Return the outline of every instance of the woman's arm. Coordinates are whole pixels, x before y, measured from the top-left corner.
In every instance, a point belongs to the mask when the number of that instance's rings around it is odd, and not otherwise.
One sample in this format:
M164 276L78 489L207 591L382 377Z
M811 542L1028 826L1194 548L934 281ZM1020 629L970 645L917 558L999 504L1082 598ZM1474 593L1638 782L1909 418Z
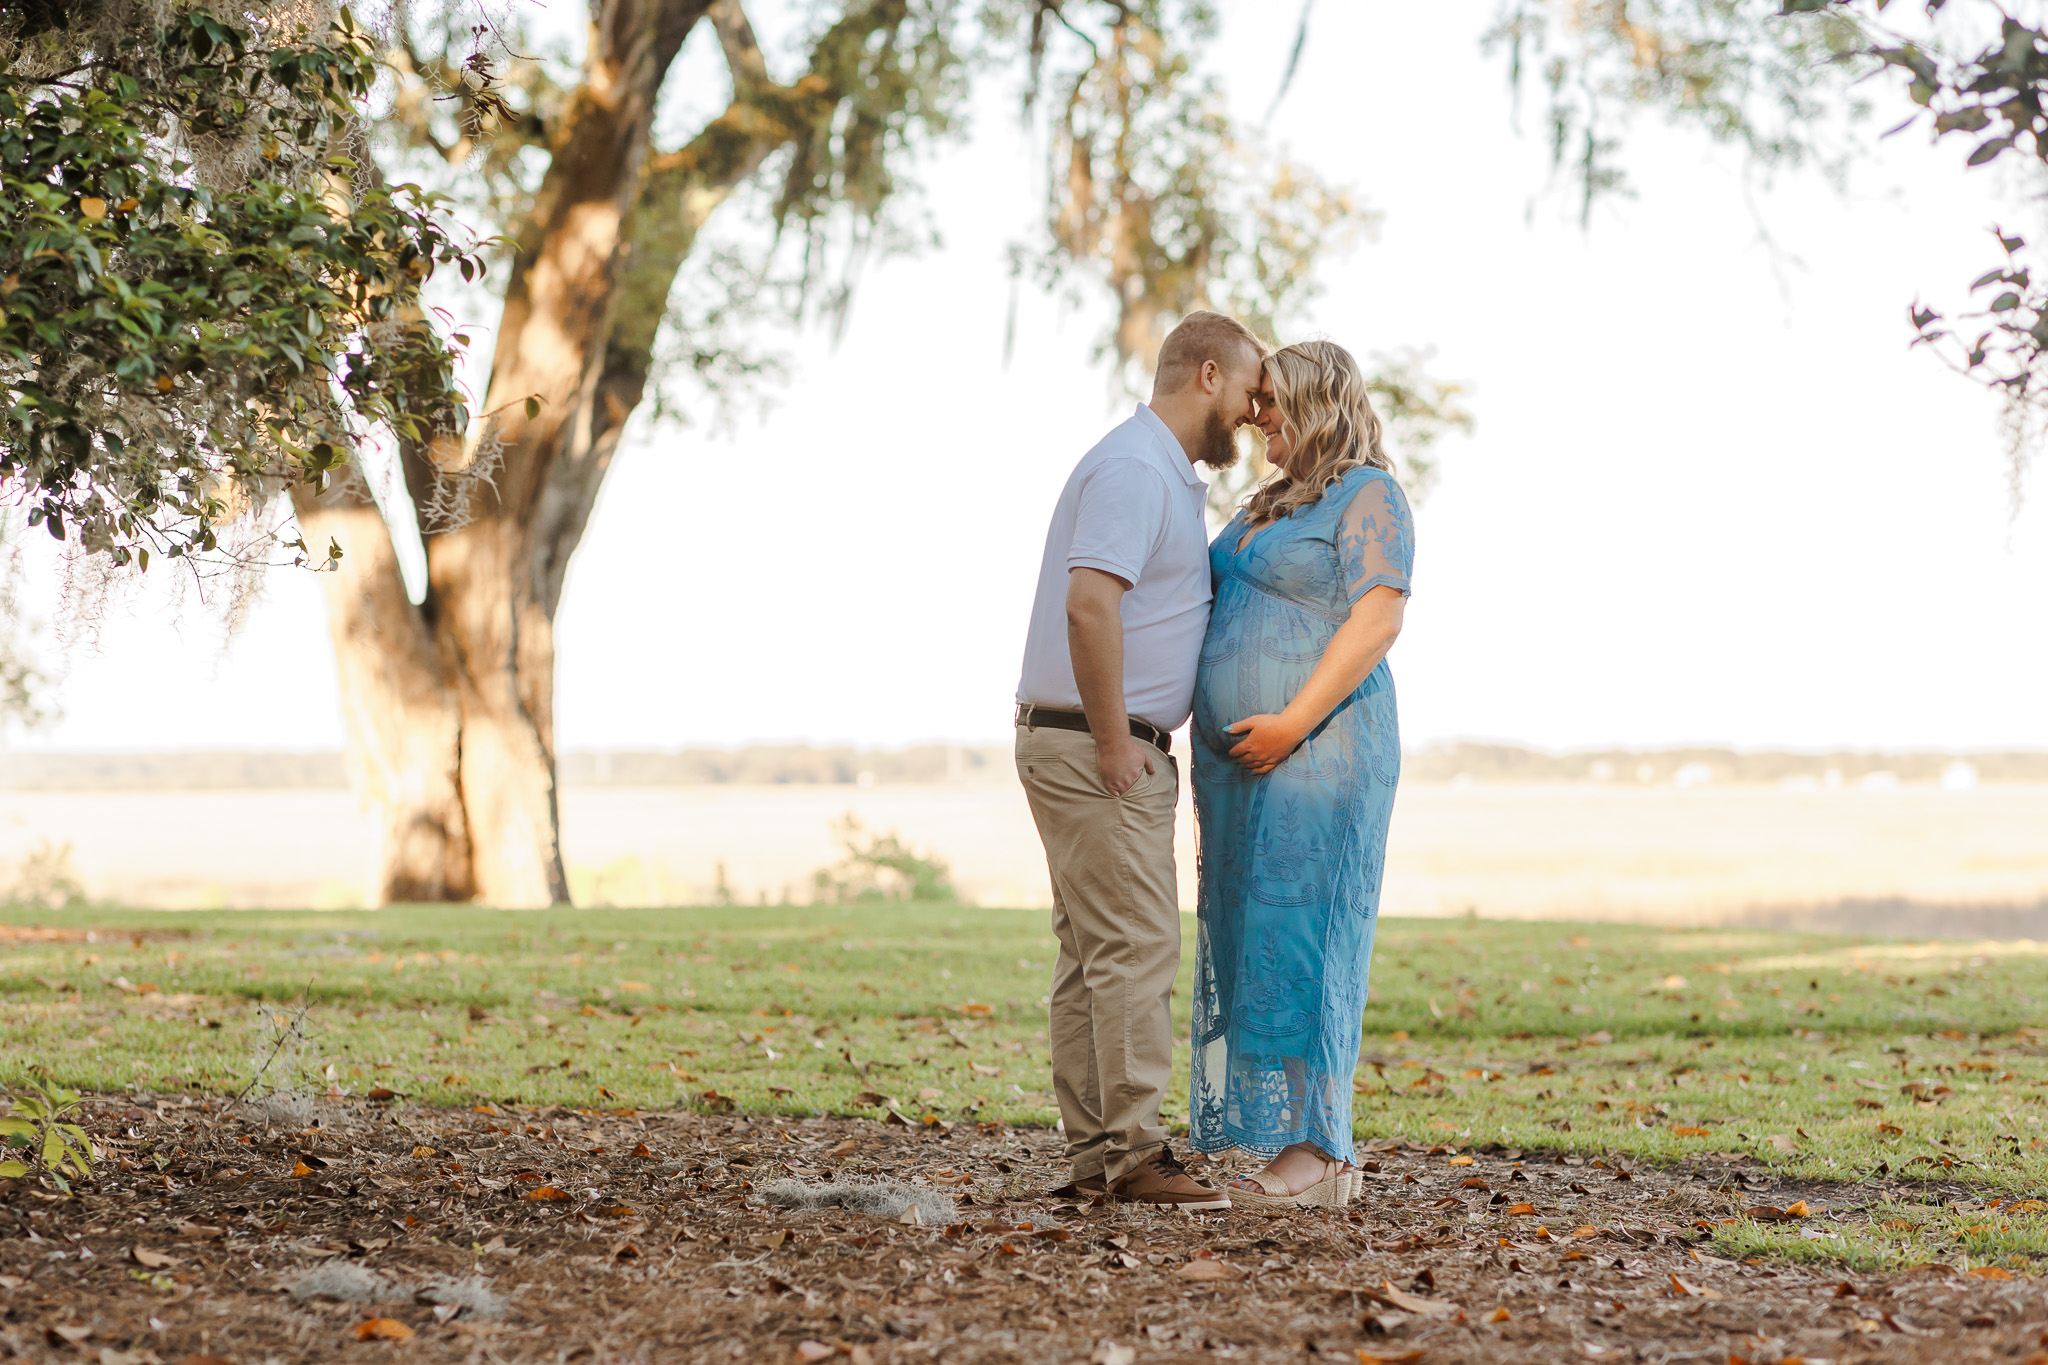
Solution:
M1279 715L1262 714L1246 718L1228 727L1230 733L1244 736L1230 752L1231 757L1257 774L1269 773L1290 755L1303 739L1364 682L1386 655L1401 631L1407 598L1400 590L1383 584L1374 587L1353 605L1348 621L1337 630L1307 682Z

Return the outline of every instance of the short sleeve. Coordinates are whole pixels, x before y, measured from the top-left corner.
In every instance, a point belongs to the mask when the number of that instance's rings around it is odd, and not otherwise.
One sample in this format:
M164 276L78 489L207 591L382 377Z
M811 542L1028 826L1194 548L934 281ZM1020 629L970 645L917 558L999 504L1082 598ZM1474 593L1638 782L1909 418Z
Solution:
M1391 586L1404 595L1410 594L1414 547L1412 516L1404 493L1392 478L1376 477L1364 481L1341 514L1336 539L1346 586L1347 601L1354 604L1376 586Z
M1111 574L1134 586L1168 525L1167 491L1158 474L1138 459L1108 459L1086 477L1078 496L1073 537L1067 559L1067 569L1087 567Z

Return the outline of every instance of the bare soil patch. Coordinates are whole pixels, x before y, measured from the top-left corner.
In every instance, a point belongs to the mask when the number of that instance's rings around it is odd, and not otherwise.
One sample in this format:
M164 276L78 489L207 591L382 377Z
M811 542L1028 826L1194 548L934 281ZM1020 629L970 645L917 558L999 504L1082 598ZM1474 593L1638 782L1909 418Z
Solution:
M137 1365L208 1355L238 1364L387 1358L460 1362L819 1361L1302 1361L1746 1360L1989 1361L2023 1357L2041 1344L2048 1308L2028 1279L1982 1279L1939 1268L1888 1276L1726 1260L1705 1250L1706 1225L1742 1206L1833 1205L1803 1223L1820 1235L1876 1196L1875 1186L1774 1186L1764 1168L1732 1157L1626 1172L1581 1158L1401 1146L1377 1152L1361 1204L1340 1213L1187 1215L1057 1200L1059 1136L1040 1130L624 1111L449 1111L359 1102L322 1105L317 1129L284 1133L205 1102L132 1096L96 1099L87 1117L105 1152L99 1178L70 1201L17 1181L0 1199L0 1349L31 1360ZM956 1222L924 1227L833 1209L787 1212L758 1202L781 1179L923 1182L956 1199Z

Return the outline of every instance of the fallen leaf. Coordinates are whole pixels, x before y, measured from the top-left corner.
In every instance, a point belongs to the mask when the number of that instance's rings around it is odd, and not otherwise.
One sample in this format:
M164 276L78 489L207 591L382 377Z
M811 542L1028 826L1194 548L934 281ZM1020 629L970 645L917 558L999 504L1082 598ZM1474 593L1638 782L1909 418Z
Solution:
M1470 1166L1474 1164L1474 1158L1468 1155L1461 1155L1452 1157L1448 1160L1447 1165L1452 1166Z
M1188 1262L1174 1272L1175 1278L1195 1282L1212 1282L1233 1278L1239 1273L1234 1267L1214 1258L1200 1258Z
M1803 1218L1808 1217L1811 1211L1805 1201L1801 1200L1786 1206L1785 1213L1789 1216L1795 1218Z
M1090 1356L1090 1365L1134 1365L1136 1353L1133 1347L1111 1343L1104 1343Z
M1970 1269L1967 1273L1973 1277L1997 1280L2010 1280L2014 1278L2010 1272L1994 1266L1981 1266Z
M107 215L107 205L105 200L97 197L88 196L80 199L79 204L80 210L84 216L93 221L103 221Z
M314 1169L302 1161L296 1161L291 1174L295 1178L311 1177L314 1173Z
M928 1102L942 1098L945 1093L941 1090L930 1087L925 1087L920 1089L917 1096L919 1100Z
M163 1269L182 1264L179 1258L141 1246L131 1247L131 1257L139 1264L152 1269Z
M619 1219L633 1216L635 1210L630 1206L621 1204L599 1207L591 1210L596 1216L615 1219Z
M52 1345L67 1345L77 1346L92 1336L92 1329L84 1323L67 1323L65 1324L54 1324L46 1328L46 1337Z
M1674 1294L1683 1297L1698 1297L1706 1299L1717 1299L1721 1297L1719 1293L1711 1289L1695 1286L1684 1280L1675 1273L1671 1273L1668 1278Z
M1504 1307L1498 1307L1485 1320L1490 1323L1504 1322L1511 1320L1511 1313Z
M551 1185L544 1184L521 1195L521 1200L539 1202L558 1202L570 1200L572 1196L560 1189Z
M1904 1135L1904 1129L1899 1125L1888 1122L1883 1122L1876 1125L1876 1131L1881 1135L1887 1136L1900 1137Z
M1360 1365L1404 1365L1421 1359L1425 1353L1421 1348L1392 1354L1378 1352L1370 1348L1359 1347L1354 1350Z
M412 1153L415 1158L428 1158L433 1157L436 1153L435 1149L427 1146L415 1146Z
M900 1214L897 1221L902 1224L912 1226L924 1226L925 1222L922 1216L920 1208L913 1203Z
M797 1360L808 1365L831 1358L837 1354L837 1347L815 1340L804 1340L795 1347L795 1356Z
M855 1153L858 1149L858 1142L850 1138L842 1141L829 1150L826 1155L834 1157L843 1157Z
M636 1145L631 1154L632 1155L639 1158L650 1158L654 1156L653 1151L643 1142Z
M792 1087L776 1085L771 1085L767 1088L771 1094L782 1096L792 1095L794 1091Z
M1474 1189L1490 1191L1490 1184L1482 1177L1474 1176L1463 1180L1460 1187L1466 1189Z
M355 1336L360 1341L377 1340L404 1341L412 1338L415 1334L412 1328L394 1319L378 1317L367 1320L356 1327Z
M736 1107L736 1102L732 1097L724 1095L713 1089L701 1093L698 1097L699 1102L708 1109L717 1112L732 1112Z
M1422 1298L1399 1290L1390 1281L1384 1281L1381 1290L1372 1292L1372 1297L1402 1310L1424 1316L1447 1316L1459 1312L1457 1305L1442 1301Z
M1793 1153L1797 1151L1797 1145L1793 1138L1786 1135L1769 1135L1766 1139L1773 1148L1782 1153Z
M1674 1126L1670 1131L1676 1135L1687 1136L1705 1137L1711 1135L1711 1130L1705 1127L1687 1126Z
M855 1095L850 1102L854 1105L860 1107L883 1107L886 1102L886 1097L875 1091L862 1091Z
M387 1088L379 1087L369 1091L365 1098L369 1100L378 1102L387 1101L397 1098L397 1093ZM408 1329L407 1336L412 1335ZM388 1320L374 1320L378 1321L390 1321Z
M1508 1207L1505 1212L1511 1215L1533 1215L1536 1211L1535 1207L1528 1203L1517 1203Z
M1793 1216L1786 1210L1772 1206L1754 1206L1744 1210L1745 1215L1753 1220L1771 1222L1787 1220Z

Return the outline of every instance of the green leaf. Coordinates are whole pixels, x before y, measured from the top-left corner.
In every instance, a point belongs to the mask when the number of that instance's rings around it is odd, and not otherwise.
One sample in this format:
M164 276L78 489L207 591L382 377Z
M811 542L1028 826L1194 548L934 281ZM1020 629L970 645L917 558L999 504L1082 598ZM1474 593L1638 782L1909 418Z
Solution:
M19 1179L28 1175L28 1168L23 1163L13 1160L0 1161L0 1178L8 1178Z
M35 1124L27 1120L14 1117L0 1118L0 1136L20 1136L33 1137L38 1130Z

